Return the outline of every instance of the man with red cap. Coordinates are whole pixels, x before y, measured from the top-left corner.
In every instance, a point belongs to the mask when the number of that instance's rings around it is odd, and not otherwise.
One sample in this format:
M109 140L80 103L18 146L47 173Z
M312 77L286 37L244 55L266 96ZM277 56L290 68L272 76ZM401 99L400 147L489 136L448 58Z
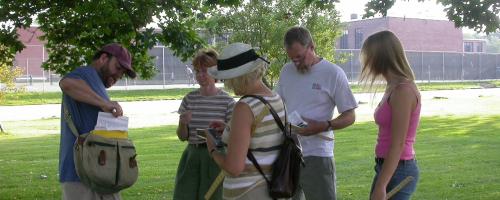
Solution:
M94 129L97 121L98 112L107 112L111 113L116 117L124 115L122 109L119 103L115 101L111 101L107 93L106 89L112 86L126 74L129 78L135 78L136 74L132 67L132 62L131 55L128 50L119 44L113 43L104 46L94 55L93 60L90 65L78 68L63 77L63 79L58 83L63 93L63 104L61 107L61 135L60 144L59 177L62 189L62 199L69 199L73 200L82 199L121 199L119 193L105 195L99 194L80 182L78 175L76 174L73 156L73 145L76 138L71 131L67 124L63 112L65 106L67 108L79 134L87 133Z

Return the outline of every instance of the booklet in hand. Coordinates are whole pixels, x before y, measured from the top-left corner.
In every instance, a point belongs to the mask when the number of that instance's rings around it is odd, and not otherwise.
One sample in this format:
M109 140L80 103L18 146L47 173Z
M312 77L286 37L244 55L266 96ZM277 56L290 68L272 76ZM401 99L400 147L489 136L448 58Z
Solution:
M196 129L197 133L197 137L201 138L206 140L207 138L208 137L209 137L214 141L216 148L223 148L224 145L222 141L222 137L218 135L216 130L211 128L207 128L209 129Z

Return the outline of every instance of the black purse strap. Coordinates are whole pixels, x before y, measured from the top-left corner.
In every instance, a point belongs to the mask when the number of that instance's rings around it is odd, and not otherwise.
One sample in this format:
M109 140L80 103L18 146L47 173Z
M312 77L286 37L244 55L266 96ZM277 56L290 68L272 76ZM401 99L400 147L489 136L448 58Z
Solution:
M269 187L271 184L271 183L269 179L267 178L263 172L263 171L257 161L253 154L252 154L250 150L248 150L247 155L247 157L253 164L264 178L268 185Z
M286 138L289 135L286 135L285 126L277 113L271 105L266 99L261 96L255 95L246 95L241 98L241 99L251 97L258 99L266 106L272 115L278 126L282 131ZM284 109L285 111L285 123L287 119L286 109ZM285 106L284 103L283 105Z

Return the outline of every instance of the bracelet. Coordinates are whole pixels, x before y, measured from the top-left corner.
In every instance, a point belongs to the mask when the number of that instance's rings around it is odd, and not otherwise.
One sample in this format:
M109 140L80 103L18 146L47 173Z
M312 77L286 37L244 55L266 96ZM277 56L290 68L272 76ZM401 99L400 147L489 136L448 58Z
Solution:
M325 131L329 131L329 130L333 129L332 125L330 120L327 120L328 125Z
M213 153L214 152L217 150L215 148L213 149L211 149L209 153L211 156Z

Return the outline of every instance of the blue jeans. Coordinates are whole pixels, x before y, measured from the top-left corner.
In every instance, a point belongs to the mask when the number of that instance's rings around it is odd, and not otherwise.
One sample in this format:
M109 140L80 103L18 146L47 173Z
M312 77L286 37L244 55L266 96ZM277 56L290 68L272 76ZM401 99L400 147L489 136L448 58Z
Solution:
M387 193L395 187L408 176L413 176L414 179L410 182L392 197L391 200L410 200L411 196L416 189L419 176L419 169L416 160L407 160L409 161L400 162L397 167L386 189ZM373 191L376 182L379 174L382 168L382 163L377 163L374 168L376 173L371 187L370 196Z

